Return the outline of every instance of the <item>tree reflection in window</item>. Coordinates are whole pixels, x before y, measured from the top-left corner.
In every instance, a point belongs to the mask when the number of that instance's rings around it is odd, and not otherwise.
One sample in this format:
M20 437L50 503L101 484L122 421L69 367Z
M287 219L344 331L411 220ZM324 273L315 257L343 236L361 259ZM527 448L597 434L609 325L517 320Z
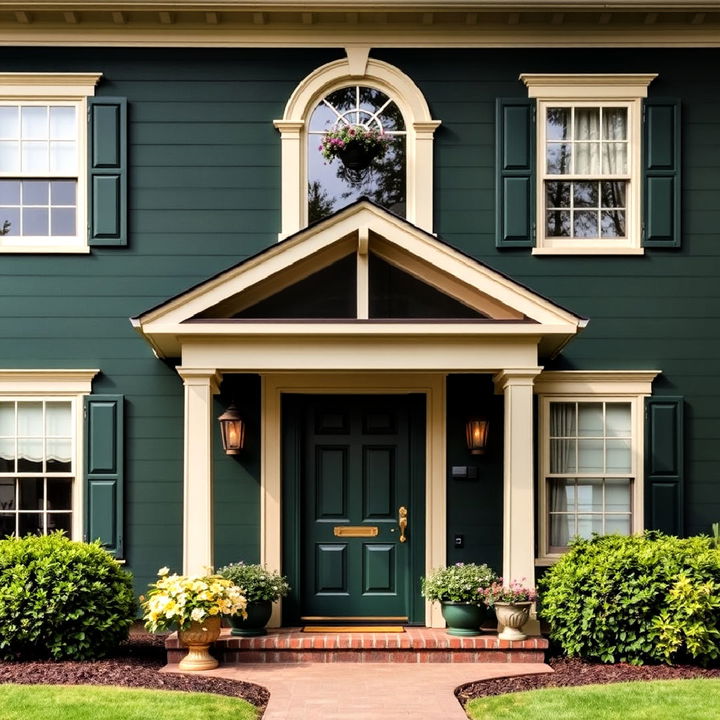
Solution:
M321 101L311 115L308 136L308 219L310 223L319 220L364 196L393 212L404 217L406 213L406 133L404 120L398 106L384 93L374 88L363 86L351 86L332 92ZM347 171L337 158L329 162L324 159L319 149L323 135L328 131L343 125L361 126L382 130L395 140L382 158L376 158L366 172L360 177Z

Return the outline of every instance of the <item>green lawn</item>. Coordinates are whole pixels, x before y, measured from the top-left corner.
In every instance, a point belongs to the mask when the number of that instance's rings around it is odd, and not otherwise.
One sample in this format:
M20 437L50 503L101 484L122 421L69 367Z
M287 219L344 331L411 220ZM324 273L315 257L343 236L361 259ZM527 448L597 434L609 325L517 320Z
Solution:
M471 700L466 708L471 720L681 720L715 720L720 717L720 680L702 679L689 680L637 682L554 689L546 689Z
M9 685L0 685L0 720L179 720L256 720L258 716L256 708L244 700L204 693L192 693L93 686Z

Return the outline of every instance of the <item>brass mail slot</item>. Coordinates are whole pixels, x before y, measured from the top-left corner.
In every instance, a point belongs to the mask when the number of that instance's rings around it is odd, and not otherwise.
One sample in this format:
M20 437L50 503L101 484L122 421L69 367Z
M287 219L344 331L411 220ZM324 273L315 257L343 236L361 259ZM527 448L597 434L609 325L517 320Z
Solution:
M379 533L379 528L376 526L343 526L334 526L334 535L337 537L376 537Z

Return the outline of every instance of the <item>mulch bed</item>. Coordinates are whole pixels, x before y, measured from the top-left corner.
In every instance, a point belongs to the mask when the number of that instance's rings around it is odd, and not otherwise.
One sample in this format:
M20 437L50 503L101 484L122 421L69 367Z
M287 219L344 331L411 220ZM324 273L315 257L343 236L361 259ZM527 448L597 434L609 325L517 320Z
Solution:
M661 666L644 666L638 667L625 664L605 665L564 658L550 658L547 663L554 669L552 673L495 679L472 683L459 687L455 694L463 705L472 699L509 693L554 687L566 687L634 681L667 680L698 678L720 678L720 668L707 669L689 665Z
M268 704L269 693L265 688L249 683L197 675L161 674L158 670L166 664L164 644L165 636L157 636L133 630L129 641L121 646L113 657L92 662L50 661L0 662L0 684L9 683L21 684L102 685L195 692L213 693L243 699L262 709Z

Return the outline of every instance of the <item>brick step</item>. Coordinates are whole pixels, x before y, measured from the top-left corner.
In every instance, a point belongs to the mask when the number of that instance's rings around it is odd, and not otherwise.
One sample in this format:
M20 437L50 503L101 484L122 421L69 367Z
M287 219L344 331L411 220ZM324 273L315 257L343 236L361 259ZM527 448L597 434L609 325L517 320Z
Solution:
M327 633L304 633L298 628L283 628L269 630L266 636L248 638L232 637L229 629L224 628L219 639L210 650L224 665L247 663L328 663L332 662L405 663L449 663L456 662L544 663L548 641L540 636L517 642L500 640L495 633L487 632L475 637L457 637L448 635L446 630L408 627L404 633L338 633L329 628ZM168 663L178 663L186 653L174 633L166 641Z

